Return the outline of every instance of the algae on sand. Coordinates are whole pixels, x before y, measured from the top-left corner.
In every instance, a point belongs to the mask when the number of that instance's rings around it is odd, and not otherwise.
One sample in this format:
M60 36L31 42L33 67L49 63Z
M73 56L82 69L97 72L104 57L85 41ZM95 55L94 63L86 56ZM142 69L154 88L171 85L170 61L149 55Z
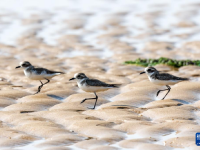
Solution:
M163 64L171 66L178 68L183 66L192 65L200 66L200 60L179 60L171 59L163 57L162 57L158 59L143 59L139 58L133 61L126 61L123 63L127 64L131 64L141 66L147 67L148 66L154 66L158 64Z

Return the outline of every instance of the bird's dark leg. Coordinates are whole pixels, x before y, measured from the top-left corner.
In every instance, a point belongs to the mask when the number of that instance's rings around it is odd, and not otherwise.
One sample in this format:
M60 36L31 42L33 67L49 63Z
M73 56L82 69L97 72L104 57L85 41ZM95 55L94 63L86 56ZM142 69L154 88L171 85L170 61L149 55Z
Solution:
M43 85L42 80L41 82L40 80L41 84L38 88L38 90L34 95L40 92L40 91L44 84Z
M165 91L169 89L165 89L163 90L159 90L156 95L157 97L161 91Z
M81 103L83 103L87 100L97 99L96 100L93 108L90 109L95 109L98 97L96 94L96 92L94 92L94 93L96 97L94 98L86 98L81 101Z
M50 80L45 78L47 81L47 82L42 85L44 85L50 82Z
M98 95L97 97L96 92L94 92L94 93L96 97L95 103L93 109L95 109L98 98Z
M38 88L38 90L35 94L39 93L41 90L43 86L44 85L50 82L50 80L45 78L47 81L47 82L43 84L40 80L41 84Z
M95 99L97 98L86 98L82 100L80 104L85 102L86 100L90 100Z
M169 92L170 92L171 88L169 85L167 85L165 86L169 89L167 89L168 91L162 100L166 97Z
M41 90L43 86L44 85L50 82L50 80L45 78L47 81L48 82L44 83L40 89Z

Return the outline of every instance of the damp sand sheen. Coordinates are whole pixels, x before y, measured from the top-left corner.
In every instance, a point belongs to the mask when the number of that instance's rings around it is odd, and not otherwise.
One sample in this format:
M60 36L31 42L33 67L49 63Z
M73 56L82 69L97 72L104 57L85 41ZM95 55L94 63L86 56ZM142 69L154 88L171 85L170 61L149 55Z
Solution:
M124 150L128 149L141 150L198 150L195 141L195 135L200 129L200 94L200 66L186 66L175 69L165 65L159 65L153 66L158 70L180 77L188 77L190 81L181 82L172 86L169 94L162 100L166 93L162 92L156 97L157 91L166 87L150 83L146 75L140 75L144 67L123 64L125 61L150 58L155 59L162 57L174 59L183 59L198 60L200 56L200 35L199 31L200 27L199 12L200 3L196 0L179 1L165 0L140 1L122 0L115 1L111 0L83 1L64 0L50 1L45 0L37 1L21 1L20 8L17 1L11 0L0 3L0 13L1 17L0 26L0 99L0 149L31 150L79 150L83 149L96 150ZM98 93L99 98L95 110L87 109L94 106L94 99L80 103L85 98L95 97L93 93L84 92L78 87L76 82L68 82L77 72L83 72L90 78L94 78L109 84L122 84L121 87ZM43 86L40 93L33 95L38 89L39 81L30 80L24 76L23 70L14 68L22 61L28 61L36 66L65 72L65 74L54 77L48 84Z

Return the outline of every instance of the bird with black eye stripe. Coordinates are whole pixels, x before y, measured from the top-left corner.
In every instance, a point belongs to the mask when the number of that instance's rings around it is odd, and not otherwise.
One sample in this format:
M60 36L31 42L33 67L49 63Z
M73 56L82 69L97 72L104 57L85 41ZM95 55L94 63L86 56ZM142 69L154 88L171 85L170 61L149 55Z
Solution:
M53 71L49 70L45 68L37 68L32 65L31 64L31 63L27 61L22 61L24 62L20 62L20 66L17 66L16 69L19 68L23 68L24 70L24 72L25 76L32 80L39 80L41 84L38 88L38 90L35 94L39 93L44 85L50 82L50 79L54 77L55 76L62 74L64 74L63 72ZM40 80L46 80L48 81L44 83Z
M151 82L158 85L165 85L167 88L168 89L160 90L157 92L157 97L161 91L166 91L166 90L168 91L165 96L164 96L162 100L166 97L169 92L170 92L171 88L169 85L173 85L182 81L185 81L190 79L186 78L177 77L173 75L166 73L160 73L160 72L155 69L157 68L152 67L149 67L145 68L144 72L139 73L141 74L146 73L150 81Z
M95 99L95 103L93 108L89 108L91 109L95 109L98 98L97 94L95 93L98 92L105 91L112 88L117 88L119 84L108 84L96 79L91 79L87 77L84 73L76 73L73 78L72 78L68 81L75 80L76 80L79 88L86 92L93 92L95 94L95 98L86 98L81 101L81 103L83 103L87 100L90 100Z

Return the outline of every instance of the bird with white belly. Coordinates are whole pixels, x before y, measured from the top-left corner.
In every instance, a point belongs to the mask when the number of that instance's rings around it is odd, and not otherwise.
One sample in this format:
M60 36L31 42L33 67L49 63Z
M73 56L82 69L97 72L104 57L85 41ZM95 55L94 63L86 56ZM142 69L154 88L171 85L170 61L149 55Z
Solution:
M86 98L81 101L81 103L85 102L87 100L95 99L95 103L93 108L90 109L95 109L98 98L97 94L96 93L96 92L100 92L105 91L109 89L116 88L118 87L117 84L108 84L99 80L95 79L91 79L87 77L84 73L76 73L73 78L70 79L70 81L72 80L76 80L79 88L86 92L93 92L95 94L95 98Z
M171 88L169 85L173 85L182 81L185 81L190 79L186 78L177 77L173 75L166 73L160 73L156 68L152 67L149 67L145 68L144 72L139 73L141 74L146 73L150 81L151 82L158 85L165 85L167 88L168 89L160 90L157 92L157 97L161 91L165 91L168 90L168 91L165 96L164 96L162 100L166 97L169 92L170 92Z
M62 74L64 74L63 72L53 71L49 70L45 68L37 68L32 65L31 64L31 63L27 61L22 61L24 62L20 62L20 66L17 66L16 69L19 68L23 68L24 70L24 72L25 76L32 80L39 80L41 84L38 88L38 90L35 94L39 93L44 85L50 82L50 79L54 77L55 76ZM40 80L46 80L48 81L44 83Z

